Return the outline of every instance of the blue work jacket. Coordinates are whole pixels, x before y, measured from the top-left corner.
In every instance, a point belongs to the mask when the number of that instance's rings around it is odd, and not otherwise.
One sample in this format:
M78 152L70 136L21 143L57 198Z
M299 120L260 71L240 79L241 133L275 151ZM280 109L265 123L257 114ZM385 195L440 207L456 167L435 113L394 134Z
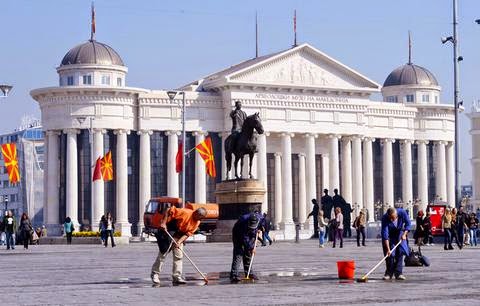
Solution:
M384 240L388 240L390 244L390 249L392 249L399 241L404 232L411 230L411 223L407 213L401 208L397 208L397 216L398 216L396 224L390 220L387 214L384 214L381 221L381 232L382 244ZM405 255L409 255L409 249L408 245L407 240L404 240L396 250L391 253L394 257L398 249Z

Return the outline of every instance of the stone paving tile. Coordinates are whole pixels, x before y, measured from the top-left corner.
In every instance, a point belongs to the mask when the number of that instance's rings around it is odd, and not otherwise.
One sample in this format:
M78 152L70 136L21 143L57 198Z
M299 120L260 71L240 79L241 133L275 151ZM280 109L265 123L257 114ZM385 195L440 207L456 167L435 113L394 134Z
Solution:
M426 247L422 251L433 261L430 268L404 268L408 280L404 282L384 282L379 280L383 273L383 266L371 276L368 283L340 283L337 278L336 260L355 259L358 277L369 270L381 257L381 247L379 242L370 240L366 248L357 248L352 241L347 241L344 249L318 249L316 241L310 240L299 244L284 242L258 249L254 269L262 277L261 282L231 285L226 278L230 267L232 250L230 243L218 243L212 244L198 243L188 244L185 249L197 265L213 279L208 286L200 286L200 278L185 259L184 270L187 277L191 280L188 286L172 287L170 282L171 260L169 259L162 277L162 286L153 288L149 278L150 268L157 252L156 244L149 243L139 243L113 248L106 248L96 245L47 245L33 246L27 252L18 247L15 251L0 250L0 287L4 289L1 305L224 305L324 305L328 304L345 305L379 305L383 304L408 305L479 305L480 249L474 248L444 252L441 245Z

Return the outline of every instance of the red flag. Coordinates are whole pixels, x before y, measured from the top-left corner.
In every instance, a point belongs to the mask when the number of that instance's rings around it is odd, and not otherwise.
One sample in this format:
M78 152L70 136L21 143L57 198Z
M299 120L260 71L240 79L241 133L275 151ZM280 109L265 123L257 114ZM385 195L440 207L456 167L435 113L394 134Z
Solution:
M113 179L113 170L112 155L110 150L100 161L101 161L101 171L104 181L112 181Z
M101 165L101 157L97 158L95 168L94 167L93 180L91 181L102 180Z
M212 144L211 137L207 137L204 141L198 144L195 148L205 162L206 170L207 174L211 176L212 177L216 177L216 172L214 159L213 148Z
M15 184L19 182L20 180L19 168L18 164L16 144L14 143L6 143L8 144L4 144L1 146L1 150L4 160L5 167L7 170L8 176L10 183Z
M182 143L179 143L178 148L178 150L176 156L176 172L178 173L182 172L183 164L182 153L183 155L183 147Z

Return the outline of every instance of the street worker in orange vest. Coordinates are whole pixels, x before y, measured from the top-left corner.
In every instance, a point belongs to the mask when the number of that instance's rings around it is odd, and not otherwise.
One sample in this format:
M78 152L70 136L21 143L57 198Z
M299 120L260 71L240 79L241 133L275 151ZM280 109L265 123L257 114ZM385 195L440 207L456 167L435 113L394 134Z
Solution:
M160 280L159 276L168 254L172 251L173 258L172 281L174 285L179 285L186 284L185 280L182 276L183 243L186 239L194 234L200 225L200 221L207 216L207 212L205 208L199 208L194 211L190 209L182 208L177 208L172 205L166 212L160 225L161 230L156 235L157 241L159 248L159 253L152 267L151 274L151 279L154 284L160 284ZM166 231L168 231L177 243L175 244L167 234Z

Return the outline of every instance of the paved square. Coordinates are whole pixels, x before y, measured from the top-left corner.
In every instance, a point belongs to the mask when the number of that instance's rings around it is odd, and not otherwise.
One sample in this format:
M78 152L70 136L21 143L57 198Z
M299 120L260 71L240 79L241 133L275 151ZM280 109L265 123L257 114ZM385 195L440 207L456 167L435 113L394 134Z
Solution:
M188 279L192 280L189 286L172 287L170 282L171 260L169 260L162 277L162 287L153 287L149 278L151 265L157 253L157 245L150 243L140 243L114 248L106 248L96 245L47 245L33 246L27 252L18 247L14 252L0 249L0 286L3 290L2 305L64 304L87 305L97 304L162 305L226 305L305 304L366 305L377 304L414 305L478 305L480 285L478 281L480 274L480 250L473 248L444 252L441 245L425 247L423 252L433 261L430 268L405 268L406 282L384 282L379 280L383 273L383 266L370 277L369 283L342 283L337 280L336 260L355 259L357 267L357 278L370 269L381 257L380 241L368 241L368 247L358 249L350 240L344 249L318 248L316 241L310 240L299 244L284 242L269 247L259 248L255 260L254 269L261 277L260 283L230 285L227 279L231 260L231 245L226 243L206 244L202 243L188 244L185 249L191 257L203 271L208 273L211 283L207 286L202 286L198 276L188 262L184 260L184 270Z

